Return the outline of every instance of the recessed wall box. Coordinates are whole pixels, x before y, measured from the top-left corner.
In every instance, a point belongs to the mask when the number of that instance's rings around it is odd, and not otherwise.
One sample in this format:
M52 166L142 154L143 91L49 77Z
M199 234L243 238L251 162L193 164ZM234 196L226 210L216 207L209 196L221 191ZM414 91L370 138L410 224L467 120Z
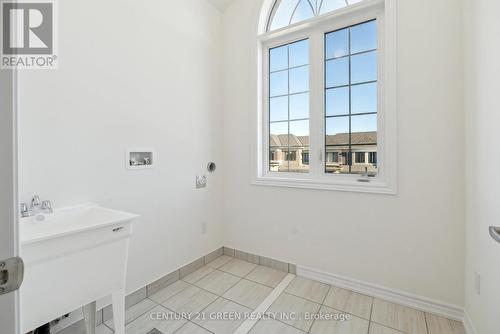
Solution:
M148 149L128 149L126 152L126 165L127 169L149 169L154 168L155 159L155 155L154 150Z

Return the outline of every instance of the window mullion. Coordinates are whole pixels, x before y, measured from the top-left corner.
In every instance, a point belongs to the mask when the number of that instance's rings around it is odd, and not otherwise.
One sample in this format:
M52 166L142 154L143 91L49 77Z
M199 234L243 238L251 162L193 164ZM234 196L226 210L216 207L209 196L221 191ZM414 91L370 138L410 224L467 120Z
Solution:
M323 115L324 111L323 92L324 81L323 66L323 34L321 30L317 29L313 31L310 37L311 42L310 57L310 142L310 150L311 154L310 165L310 171L311 177L316 178L322 175L322 168L324 157L322 158L324 147L322 139L321 141L323 130Z

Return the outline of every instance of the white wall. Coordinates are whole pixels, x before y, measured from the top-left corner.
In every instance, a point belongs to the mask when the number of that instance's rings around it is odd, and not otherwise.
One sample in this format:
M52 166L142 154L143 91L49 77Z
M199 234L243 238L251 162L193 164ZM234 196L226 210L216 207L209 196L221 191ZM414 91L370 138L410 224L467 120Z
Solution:
M222 14L204 0L89 1L59 1L59 69L54 71L26 71L21 74L20 151L20 197L26 202L34 192L54 201L56 208L88 202L140 214L141 218L136 221L131 245L128 278L128 292L132 291L221 246L222 188L221 169L210 176L208 189L195 191L195 174L206 172L206 164L212 160L222 164L221 133L222 100L220 93L221 80ZM157 150L156 169L144 171L129 171L125 169L125 150L130 147L151 147ZM202 236L200 224L204 221L208 223L208 233Z
M399 1L398 19L399 127L399 195L391 196L264 187L250 185L252 153L250 149L257 106L257 69L256 34L261 1L236 0L225 13L225 75L224 150L225 154L224 205L224 217L227 245L251 252L285 260L305 266L457 305L463 305L464 277L464 133L462 87L463 72L461 2L454 0Z
M500 313L500 245L492 240L488 233L488 226L493 225L500 226L500 209L498 203L500 183L498 144L500 140L499 123L500 125L498 82L500 75L500 66L499 61L500 47L498 40L500 33L500 23L498 19L500 4L497 0L465 0L465 37L466 69L465 86L466 90L467 176L467 204L466 227L467 243L466 278L466 312L479 334L494 334L499 332L498 317ZM476 294L474 272L481 273L481 295Z

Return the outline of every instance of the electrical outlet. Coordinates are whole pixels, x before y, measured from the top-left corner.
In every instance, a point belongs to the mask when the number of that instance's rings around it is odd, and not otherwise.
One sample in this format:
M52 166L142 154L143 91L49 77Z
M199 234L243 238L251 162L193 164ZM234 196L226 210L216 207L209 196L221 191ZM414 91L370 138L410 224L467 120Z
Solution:
M208 229L208 226L206 222L203 222L201 225L202 234L206 234Z
M481 293L481 274L477 272L475 272L474 278L475 276L474 282L475 290L477 295L480 295Z

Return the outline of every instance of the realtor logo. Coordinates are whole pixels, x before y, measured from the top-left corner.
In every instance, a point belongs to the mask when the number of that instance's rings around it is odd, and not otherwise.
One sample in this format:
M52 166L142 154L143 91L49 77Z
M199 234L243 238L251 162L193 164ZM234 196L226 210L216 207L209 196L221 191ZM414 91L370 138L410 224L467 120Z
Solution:
M39 1L35 0L27 1L23 1L1 0L2 37L1 68L57 68L57 57L55 53L55 3L51 0Z

